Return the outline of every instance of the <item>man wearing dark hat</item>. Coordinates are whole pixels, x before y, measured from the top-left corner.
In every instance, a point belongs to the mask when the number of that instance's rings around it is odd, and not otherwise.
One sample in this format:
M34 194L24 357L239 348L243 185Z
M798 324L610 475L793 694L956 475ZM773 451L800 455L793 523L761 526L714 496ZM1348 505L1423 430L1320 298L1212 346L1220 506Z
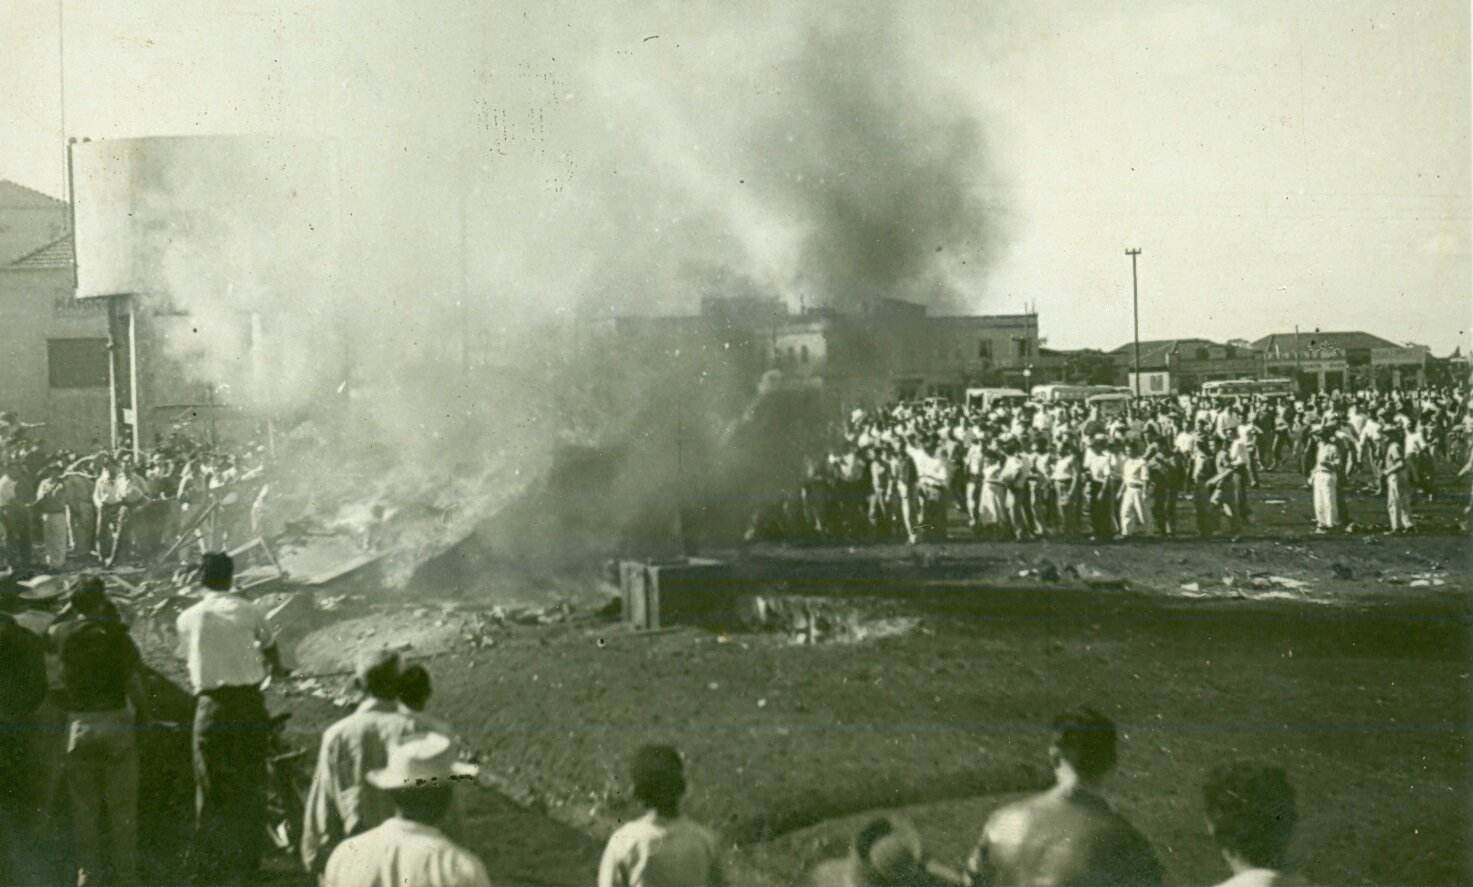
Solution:
M73 832L76 861L81 870L80 883L93 883L112 875L108 883L133 883L136 878L139 764L135 709L142 706L143 694L138 679L142 658L113 604L108 600L102 579L94 577L80 581L69 593L67 609L71 618L55 623L48 631L48 642L61 663L67 714L64 774ZM109 852L104 853L104 832Z
M360 654L355 666L355 685L365 697L353 713L333 724L323 733L316 769L306 802L306 815L300 847L304 867L313 874L321 873L333 850L342 840L376 827L394 813L390 797L366 781L367 773L387 765L389 749L416 730L416 720L401 710L398 701L400 686L400 660L395 652L381 648Z
M249 882L259 865L266 810L267 781L266 762L270 724L261 688L268 675L286 675L264 614L255 606L232 592L234 561L225 553L206 553L201 566L202 600L179 615L177 625L181 657L187 661L189 677L197 699L193 741L196 777L198 822L191 864L199 883L218 885Z
M1083 708L1054 718L1054 738L1048 753L1057 779L1053 789L1001 808L990 817L968 865L969 882L1002 886L1035 884L1128 885L1142 887L1161 884L1162 870L1150 843L1108 804L1099 790L1116 763L1116 732L1114 723L1093 709Z

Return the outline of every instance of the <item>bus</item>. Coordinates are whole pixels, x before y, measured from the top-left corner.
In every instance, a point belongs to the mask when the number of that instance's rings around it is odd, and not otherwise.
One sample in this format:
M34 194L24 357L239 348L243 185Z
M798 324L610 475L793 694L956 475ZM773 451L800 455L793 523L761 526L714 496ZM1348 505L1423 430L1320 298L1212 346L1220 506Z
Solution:
M1045 403L1074 402L1083 402L1098 394L1113 393L1121 389L1114 386L1051 383L1033 387L1031 394L1032 399Z
M1135 398L1132 394L1118 391L1108 391L1093 395L1086 400L1086 404L1092 408L1098 408L1100 416L1111 417L1125 415Z
M1297 394L1297 388L1292 380L1279 378L1245 379L1208 381L1202 384L1201 393L1207 395L1234 396L1259 396L1271 398L1292 397Z
M966 406L969 410L978 409L987 413L1000 404L1007 405L1017 405L1027 400L1028 395L1021 390L1013 388L969 388L966 392Z

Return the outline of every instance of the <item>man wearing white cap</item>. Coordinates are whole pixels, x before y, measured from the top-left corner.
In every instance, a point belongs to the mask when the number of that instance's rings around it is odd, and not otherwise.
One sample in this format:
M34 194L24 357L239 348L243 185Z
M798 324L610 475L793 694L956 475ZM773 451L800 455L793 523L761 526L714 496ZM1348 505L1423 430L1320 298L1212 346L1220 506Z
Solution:
M440 733L413 734L390 750L387 766L367 774L369 783L386 793L394 805L395 815L369 831L346 840L337 846L328 862L321 882L327 887L489 887L489 877L479 857L445 837L439 825L451 808L455 780L474 778L476 767L457 761L455 743Z

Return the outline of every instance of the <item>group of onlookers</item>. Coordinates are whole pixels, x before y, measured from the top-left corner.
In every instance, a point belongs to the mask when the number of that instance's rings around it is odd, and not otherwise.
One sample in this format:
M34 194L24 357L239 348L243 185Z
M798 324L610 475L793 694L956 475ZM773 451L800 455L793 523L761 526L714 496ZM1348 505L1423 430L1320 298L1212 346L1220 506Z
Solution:
M1288 397L1202 395L1136 400L1112 415L1081 403L1014 402L983 411L956 404L901 404L852 412L831 452L808 460L797 487L754 515L748 539L907 540L912 543L945 539L962 519L970 533L989 538L1023 540L1049 535L1110 539L1119 536L1238 533L1253 519L1250 493L1269 471L1295 473L1313 488L1315 526L1322 532L1351 525L1346 490L1360 478L1367 492L1386 495L1389 529L1403 533L1413 528L1415 504L1436 494L1439 463L1471 473L1473 427L1464 393L1451 388ZM1190 524L1180 518L1178 504L1190 501Z
M65 718L59 775L70 817L78 883L134 883L138 880L139 715L149 710L139 653L100 579L87 578L73 585L62 613L41 636L0 615L0 753L0 883L27 883L38 845L27 842L45 818L43 803L23 790L41 765L23 726L47 692L46 651L59 662ZM371 650L357 658L354 681L363 701L323 733L298 842L303 865L320 883L337 887L474 887L490 883L484 864L466 846L465 817L454 786L476 776L476 767L464 761L453 727L424 710L432 692L428 673L388 650ZM927 857L912 825L897 817L871 820L855 837L849 857L818 864L811 875L816 885L1015 884L1159 884L1163 873L1151 844L1111 807L1101 789L1117 760L1116 725L1096 711L1083 709L1055 718L1049 754L1055 786L993 813L965 867L955 870ZM202 885L258 883L267 821L267 758L272 722L261 690L269 677L286 675L262 610L233 591L233 564L226 554L206 554L200 567L199 600L177 618L179 649L195 699L193 747L197 817L187 861L188 880ZM681 814L687 787L684 762L675 748L656 745L639 748L631 767L632 793L645 812L613 832L596 875L600 887L725 883L721 844L714 833ZM1208 827L1238 887L1292 883L1281 873L1295 818L1294 796L1282 770L1237 763L1214 771L1202 788Z
M140 454L127 449L82 454L68 451L49 452L21 431L0 440L0 564L16 574L93 563L102 565L145 560L164 552L179 534L199 526L207 547L232 547L255 533L266 485L267 456L260 446L249 446L236 453L180 438Z

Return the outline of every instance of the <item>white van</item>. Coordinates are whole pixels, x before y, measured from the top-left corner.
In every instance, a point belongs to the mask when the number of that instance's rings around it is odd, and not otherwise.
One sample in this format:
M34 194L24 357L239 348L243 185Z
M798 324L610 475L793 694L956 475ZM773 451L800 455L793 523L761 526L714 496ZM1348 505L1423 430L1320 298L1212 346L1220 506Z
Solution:
M969 388L966 392L966 405L968 409L979 409L984 412L989 412L995 407L1001 405L1016 405L1026 402L1028 395L1019 389L1011 388Z

